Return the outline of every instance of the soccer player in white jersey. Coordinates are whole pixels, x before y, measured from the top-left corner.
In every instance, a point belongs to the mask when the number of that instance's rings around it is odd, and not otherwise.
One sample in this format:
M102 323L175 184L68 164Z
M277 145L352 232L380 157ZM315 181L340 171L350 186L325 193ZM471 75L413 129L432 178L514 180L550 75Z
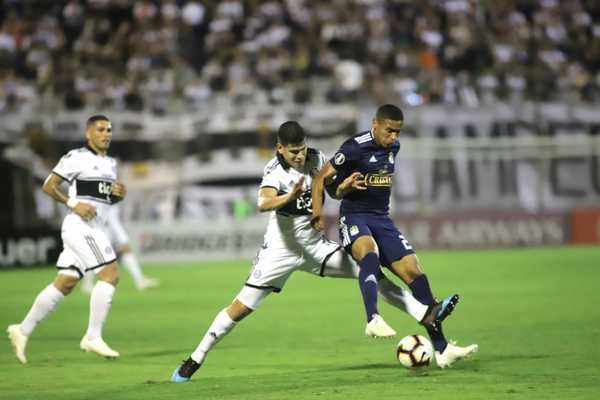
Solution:
M159 285L159 280L145 276L142 270L139 262L135 254L131 249L129 237L121 222L120 216L121 204L116 204L109 208L107 218L106 232L114 248L117 251L120 263L128 272L131 276L137 289L142 290L155 287ZM82 290L87 293L91 293L94 286L94 276L91 274L86 274L83 279L82 284Z
M194 352L172 373L172 382L187 382L204 361L207 353L245 317L254 311L270 293L281 291L286 281L294 271L298 270L325 277L358 278L359 268L337 243L325 238L322 234L311 227L311 181L325 163L322 152L307 147L303 128L296 121L287 121L279 127L276 156L266 165L258 197L258 209L263 212L270 211L271 215L264 238L264 244L259 252L245 285L229 306L219 312ZM405 311L422 323L434 323L440 307L428 307L420 303L409 293L394 284L382 275L379 279L379 293L390 304ZM350 179L341 185L352 184Z
M99 279L91 292L89 321L87 330L80 342L80 348L85 351L94 352L102 356L112 358L118 357L119 353L108 346L102 338L102 329L110 309L114 292L119 279L116 255L104 231L108 209L116 202L122 200L127 192L125 186L116 180L117 174L116 160L106 155L112 136L112 127L108 117L96 115L88 119L85 132L87 143L85 147L72 150L62 157L44 183L43 191L58 202L66 204L70 211L63 220L61 232L63 243L63 249L57 261L58 274L54 281L40 292L23 320L18 324L10 325L7 331L17 357L22 364L28 362L25 353L27 342L37 324L50 314L57 306L73 289L84 275L94 272ZM60 186L63 181L69 182L69 193L64 193Z

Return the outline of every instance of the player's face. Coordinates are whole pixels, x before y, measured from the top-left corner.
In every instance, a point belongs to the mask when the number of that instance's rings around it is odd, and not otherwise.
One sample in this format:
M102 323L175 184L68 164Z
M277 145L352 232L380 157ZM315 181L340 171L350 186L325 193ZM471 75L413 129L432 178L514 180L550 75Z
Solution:
M287 163L291 165L294 169L302 169L305 163L307 151L307 147L305 143L298 144L293 144L285 145L277 144L277 151L283 156Z
M110 121L101 120L97 121L88 127L86 133L86 137L90 146L95 150L101 153L106 153L110 145L112 137L112 125Z
M400 131L403 125L403 121L399 120L395 120L387 119L382 120L374 119L372 124L374 135L375 140L378 145L384 147L389 147L393 145L400 135Z

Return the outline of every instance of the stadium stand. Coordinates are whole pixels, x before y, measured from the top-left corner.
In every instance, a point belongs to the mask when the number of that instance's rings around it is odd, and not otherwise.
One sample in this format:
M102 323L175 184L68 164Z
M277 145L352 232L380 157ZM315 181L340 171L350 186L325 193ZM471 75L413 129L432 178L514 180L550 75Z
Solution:
M338 1L243 1L239 0L209 1L94 0L84 1L4 0L0 12L0 114L18 110L99 109L165 112L197 109L226 95L237 104L258 104L305 103L324 100L334 103L366 97L382 103L399 97L408 105L445 103L473 106L498 101L541 100L564 100L592 102L599 101L600 3L590 0L556 0L485 2L462 0L394 1L372 0Z

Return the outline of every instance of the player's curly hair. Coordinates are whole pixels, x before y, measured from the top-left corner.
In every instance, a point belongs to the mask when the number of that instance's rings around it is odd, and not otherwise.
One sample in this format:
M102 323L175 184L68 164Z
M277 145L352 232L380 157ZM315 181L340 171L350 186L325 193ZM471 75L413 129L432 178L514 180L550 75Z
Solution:
M297 121L285 121L279 128L277 136L279 144L286 146L292 144L299 144L304 142L305 138L305 134L304 130L301 126Z
M402 110L396 106L391 104L386 104L379 107L376 113L376 117L375 117L378 121L382 121L386 119L397 121L404 121L404 118Z

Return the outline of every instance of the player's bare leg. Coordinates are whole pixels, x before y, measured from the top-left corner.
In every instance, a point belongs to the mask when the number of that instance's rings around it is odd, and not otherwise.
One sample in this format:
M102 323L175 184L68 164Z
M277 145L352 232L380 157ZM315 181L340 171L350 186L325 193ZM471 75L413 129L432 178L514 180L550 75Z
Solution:
M404 281L411 289L416 298L422 303L428 305L429 309L421 322L425 326L433 326L437 323L441 323L444 319L452 313L459 300L459 296L456 294L450 295L440 302L436 302L431 291L428 280L422 269L416 254L410 254L391 264L391 271Z
M204 361L209 351L235 327L238 323L255 310L270 292L269 290L264 290L247 287L244 287L238 295L229 306L219 312L211 324L198 346L188 359L184 360L182 364L174 371L171 377L172 382L180 383L189 381L192 375L197 371Z
M405 312L411 316L417 321L421 321L427 316L428 306L417 301L410 292L397 285L383 274L382 274L378 282L378 294L390 305ZM358 279L360 268L348 253L341 248L328 258L327 262L323 271L319 270L316 274L321 274L327 277L335 278Z
M119 353L108 346L104 341L102 337L102 329L111 306L114 293L119 280L117 263L113 262L102 269L97 275L98 280L93 288L90 299L90 312L88 328L80 343L80 348L87 352L93 352L99 355L110 358L115 358L119 356Z

